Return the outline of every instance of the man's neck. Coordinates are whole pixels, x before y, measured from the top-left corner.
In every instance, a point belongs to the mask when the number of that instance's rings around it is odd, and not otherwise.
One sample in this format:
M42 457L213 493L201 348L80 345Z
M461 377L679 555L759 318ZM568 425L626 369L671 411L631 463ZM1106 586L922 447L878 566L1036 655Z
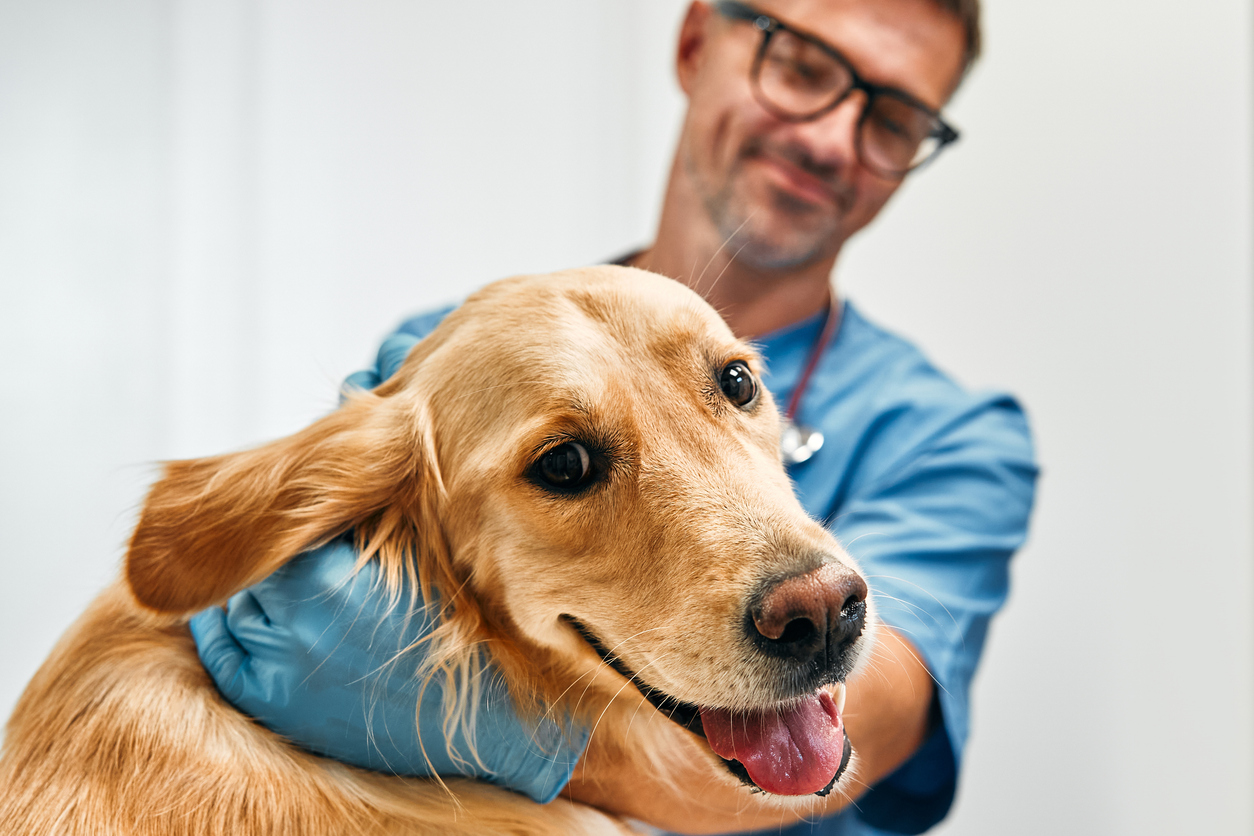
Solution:
M632 259L632 265L671 277L687 285L699 294L717 310L739 338L752 339L807 318L826 308L834 291L830 279L831 262L806 270L770 272L755 270L736 261L725 247L722 252L706 247L664 247L660 236L658 242Z
M677 157L664 201L656 239L652 246L631 258L632 265L671 277L689 286L717 310L738 337L749 339L758 337L811 316L826 308L833 293L831 275L837 253L793 269L764 270L737 260L735 242L729 242L708 224L706 211L688 182Z

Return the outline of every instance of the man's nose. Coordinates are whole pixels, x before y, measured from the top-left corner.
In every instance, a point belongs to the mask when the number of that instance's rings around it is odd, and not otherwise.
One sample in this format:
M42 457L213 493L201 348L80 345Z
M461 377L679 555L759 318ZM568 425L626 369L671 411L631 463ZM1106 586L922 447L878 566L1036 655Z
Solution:
M858 136L862 114L867 103L865 93L860 90L853 90L834 108L817 119L796 124L794 135L806 145L813 159L817 164L842 170L858 161Z

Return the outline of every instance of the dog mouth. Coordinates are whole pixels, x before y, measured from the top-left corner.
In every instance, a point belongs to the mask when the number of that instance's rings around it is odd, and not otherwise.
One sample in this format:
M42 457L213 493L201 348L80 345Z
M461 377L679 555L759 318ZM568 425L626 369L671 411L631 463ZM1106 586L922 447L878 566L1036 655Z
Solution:
M845 691L843 684L836 686L836 696L823 689L799 699L762 709L743 711L699 706L679 700L646 683L581 622L568 615L561 616L607 665L631 682L656 709L677 725L705 739L711 750L722 760L729 771L754 791L782 795L828 795L845 772L851 759L852 747L844 731L842 714Z

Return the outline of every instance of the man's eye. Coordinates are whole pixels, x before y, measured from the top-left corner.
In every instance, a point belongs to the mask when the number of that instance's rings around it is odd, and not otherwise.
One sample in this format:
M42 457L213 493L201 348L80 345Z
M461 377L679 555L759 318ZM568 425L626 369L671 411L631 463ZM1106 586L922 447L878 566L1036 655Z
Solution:
M792 70L795 75L801 79L808 81L812 81L822 76L821 69L812 65L798 61L792 63Z
M906 128L903 124L887 118L879 118L878 123L879 129L885 132L890 133L896 136L905 136L907 132Z
M918 114L909 109L882 99L877 99L866 119L881 136L889 136L913 143L920 143L927 137L929 126L925 120L920 119Z
M830 67L800 59L779 59L777 63L782 76L787 83L793 86L807 88L824 88L831 85L831 72Z

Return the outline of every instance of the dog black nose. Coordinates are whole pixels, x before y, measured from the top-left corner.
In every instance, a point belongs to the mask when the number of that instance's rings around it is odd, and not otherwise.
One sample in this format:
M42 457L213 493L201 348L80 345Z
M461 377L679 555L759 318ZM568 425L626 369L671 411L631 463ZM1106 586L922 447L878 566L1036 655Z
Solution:
M865 628L867 587L861 576L841 564L829 563L813 570L770 582L759 592L749 609L747 628L756 646L767 655L796 660L803 663L817 662L825 670L830 670L841 678L849 672L846 652Z

